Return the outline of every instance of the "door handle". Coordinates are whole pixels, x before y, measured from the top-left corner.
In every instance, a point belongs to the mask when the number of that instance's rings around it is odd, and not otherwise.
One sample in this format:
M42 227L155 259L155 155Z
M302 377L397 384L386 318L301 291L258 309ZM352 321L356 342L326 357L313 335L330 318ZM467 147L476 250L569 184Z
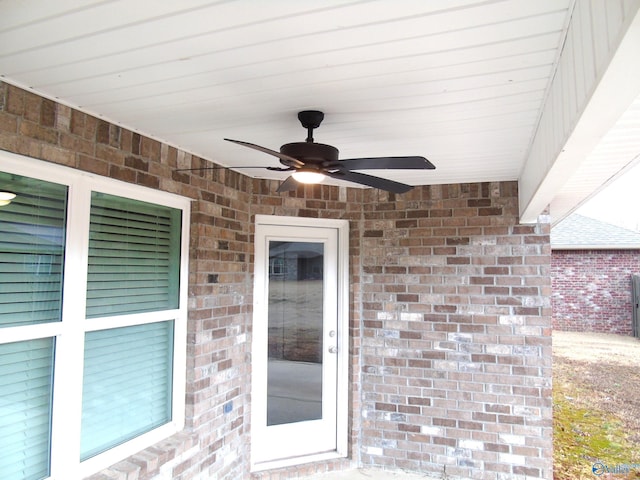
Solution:
M338 352L338 350L336 346L330 346L328 349L329 353L333 353L334 354Z

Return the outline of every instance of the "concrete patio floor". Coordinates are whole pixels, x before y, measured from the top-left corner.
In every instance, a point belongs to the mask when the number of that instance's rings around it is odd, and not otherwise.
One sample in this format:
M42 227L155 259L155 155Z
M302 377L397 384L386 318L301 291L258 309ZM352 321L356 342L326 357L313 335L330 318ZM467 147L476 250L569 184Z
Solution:
M426 474L419 474L400 471L386 471L375 469L355 469L351 470L325 473L314 475L306 478L312 480L384 480L417 479L434 478L429 476Z

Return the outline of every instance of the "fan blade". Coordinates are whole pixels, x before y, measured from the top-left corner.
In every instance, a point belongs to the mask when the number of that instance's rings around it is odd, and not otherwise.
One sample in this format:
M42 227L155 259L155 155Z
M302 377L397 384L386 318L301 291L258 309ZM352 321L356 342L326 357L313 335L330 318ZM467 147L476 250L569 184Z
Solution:
M323 173L332 178L348 181L376 188L395 193L404 193L414 188L412 186L383 178L349 171L339 172L325 172Z
M435 169L435 166L425 158L420 156L401 156L397 157L381 157L361 158L339 160L337 166L350 170L388 169Z
M289 191L292 191L296 190L299 185L297 181L291 176L290 176L283 182L282 182L276 191L278 193Z
M225 138L224 140L257 150L277 157L284 161L287 166L303 167L304 163L297 159L288 155L254 144L247 142Z
M236 166L232 167L224 166L212 166L210 167L187 168L175 169L172 171L177 172L196 171L215 170L221 170L254 169L265 169L273 171L289 171L294 169L292 168L283 168L268 166Z

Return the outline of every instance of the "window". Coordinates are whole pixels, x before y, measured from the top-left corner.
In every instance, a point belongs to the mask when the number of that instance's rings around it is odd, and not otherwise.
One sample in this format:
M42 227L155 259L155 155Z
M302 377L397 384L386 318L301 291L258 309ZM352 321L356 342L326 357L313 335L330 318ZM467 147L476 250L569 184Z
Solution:
M65 479L83 477L114 463L182 429L184 421L187 257L189 210L188 199L1 152L0 191L11 191L17 195L11 203L0 207L0 433L0 470L3 480Z
M275 276L284 275L285 273L285 267L284 260L281 258L272 258L271 261L271 265L270 274Z

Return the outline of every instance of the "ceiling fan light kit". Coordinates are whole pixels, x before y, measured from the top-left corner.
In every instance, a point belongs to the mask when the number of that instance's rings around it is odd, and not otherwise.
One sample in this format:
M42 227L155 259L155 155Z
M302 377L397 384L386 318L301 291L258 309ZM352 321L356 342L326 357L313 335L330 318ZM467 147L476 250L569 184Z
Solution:
M324 117L324 112L313 110L306 110L298 113L298 118L302 125L307 131L307 139L303 142L295 142L282 145L279 151L274 150L244 141L225 138L224 140L278 157L283 167L259 167L274 171L289 171L293 173L278 187L277 192L293 191L297 189L298 183L319 183L327 177L359 184L395 193L404 193L411 190L413 186L376 176L356 172L353 170L399 170L412 169L416 170L435 169L434 165L422 156L368 157L339 160L339 150L333 146L314 142L313 130L319 127ZM182 170L205 170L211 167Z
M301 169L294 172L293 171L292 176L297 182L305 184L317 184L322 182L326 178L324 174L322 173L310 170Z
M6 191L0 191L0 206L5 206L9 204L16 198L16 194L12 192Z

